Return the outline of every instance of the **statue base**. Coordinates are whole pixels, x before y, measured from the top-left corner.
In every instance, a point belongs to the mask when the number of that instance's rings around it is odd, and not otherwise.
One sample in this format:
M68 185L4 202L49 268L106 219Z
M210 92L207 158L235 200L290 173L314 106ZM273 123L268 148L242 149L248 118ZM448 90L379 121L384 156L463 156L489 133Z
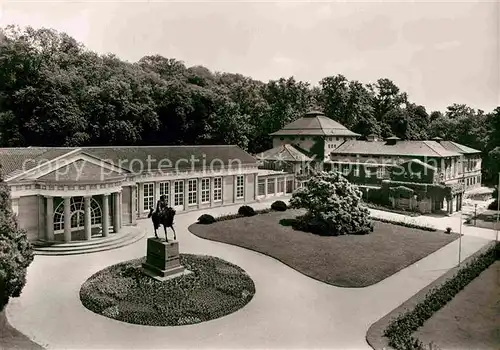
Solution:
M177 241L170 241L166 242L164 239L156 238L148 238L147 243L147 249L146 262L142 264L142 269L143 273L159 281L163 281L191 273L190 271L180 264L179 245Z

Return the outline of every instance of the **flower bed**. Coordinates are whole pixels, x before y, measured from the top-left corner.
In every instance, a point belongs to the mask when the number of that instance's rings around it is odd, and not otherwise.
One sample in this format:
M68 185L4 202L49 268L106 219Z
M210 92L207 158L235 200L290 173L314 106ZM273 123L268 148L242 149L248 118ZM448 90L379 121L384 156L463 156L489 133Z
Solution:
M410 228L420 229L422 230L434 232L438 230L437 229L431 225L427 225L427 226L416 223L416 221L410 219L401 221L381 218L371 216L370 219L386 223L403 226Z
M473 260L460 270L455 275L440 286L433 289L428 292L423 301L416 305L413 309L408 311L391 321L391 322L384 332L384 336L389 339L389 345L397 350L405 350L409 349L416 350L425 349L424 345L412 335L428 319L436 312L444 306L469 283L494 262L499 259L500 246L498 243Z
M143 274L141 270L141 264L145 258L129 261L111 266L94 274L82 286L80 292L80 298L83 305L90 310L101 315L121 321L134 324L157 326L174 326L198 323L221 317L234 312L246 305L252 298L255 292L255 287L251 278L240 268L216 257L181 254L181 264L193 273L162 282L157 281Z

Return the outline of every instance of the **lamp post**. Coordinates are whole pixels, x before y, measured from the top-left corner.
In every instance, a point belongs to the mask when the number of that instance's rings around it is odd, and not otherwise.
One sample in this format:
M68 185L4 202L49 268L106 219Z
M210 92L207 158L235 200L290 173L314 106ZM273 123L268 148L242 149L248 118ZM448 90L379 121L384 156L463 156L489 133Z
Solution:
M477 204L475 204L474 207L475 207L474 214L474 226L476 226L477 212Z
M458 266L460 266L461 262L461 254L462 242L462 238L463 212L463 208L460 208L460 223L459 242L458 262ZM462 168L462 184L464 192L462 192L462 197L465 191L465 174L463 164L463 154L462 156L462 162L461 160Z

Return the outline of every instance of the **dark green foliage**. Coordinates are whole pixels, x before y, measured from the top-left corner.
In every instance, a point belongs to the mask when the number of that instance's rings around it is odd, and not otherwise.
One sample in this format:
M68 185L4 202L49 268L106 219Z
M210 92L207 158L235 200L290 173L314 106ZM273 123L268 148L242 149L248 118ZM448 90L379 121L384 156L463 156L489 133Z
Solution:
M436 312L448 303L458 293L483 271L499 258L500 244L497 243L481 255L476 258L458 271L456 275L449 279L440 286L429 291L424 300L418 304L412 309L394 319L389 325L383 335L389 339L389 345L397 350L423 350L423 344L413 337L413 333L420 327Z
M276 201L272 203L271 208L272 210L279 211L285 211L287 210L287 206L285 202L281 201Z
M437 229L433 227L429 226L425 226L419 225L410 221L411 220L405 221L401 221L385 219L375 217L371 217L372 220L380 221L381 222L388 223L396 225L404 226L409 228L413 228L422 230L434 232L438 230Z
M80 292L80 300L85 307L94 312L110 318L134 324L157 326L174 326L198 323L221 317L236 311L247 304L252 298L255 292L255 287L253 282L246 272L237 266L215 257L181 254L181 264L193 273L163 282L157 281L143 274L141 270L141 264L145 259L133 260L111 266L94 274L82 286Z
M10 196L10 192L8 187L2 179L0 173L0 312L8 302L10 297L19 297L26 282L26 272L34 257L32 247L27 238L26 232L17 228L17 223L11 208Z
M253 216L257 214L253 208L249 206L245 205L243 206L241 206L238 210L238 214L244 216Z
M215 219L212 215L206 214L202 214L198 219L198 223L203 224L211 224L217 221Z

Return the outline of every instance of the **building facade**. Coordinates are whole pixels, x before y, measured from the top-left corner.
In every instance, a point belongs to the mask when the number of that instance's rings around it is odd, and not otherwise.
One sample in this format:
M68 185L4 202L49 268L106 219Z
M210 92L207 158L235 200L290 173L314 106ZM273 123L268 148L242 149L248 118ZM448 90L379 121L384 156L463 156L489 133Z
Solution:
M228 205L249 203L268 197L279 197L294 190L285 186L294 177L286 172L259 170L255 158L236 146L159 146L155 147L141 147L27 148L8 148L0 149L3 179L10 187L13 211L17 214L19 227L27 231L29 241L49 244L96 239L120 233L123 227L136 225L136 220L147 216L161 195L165 195L169 204L178 212L204 209ZM266 190L260 190L263 182Z

